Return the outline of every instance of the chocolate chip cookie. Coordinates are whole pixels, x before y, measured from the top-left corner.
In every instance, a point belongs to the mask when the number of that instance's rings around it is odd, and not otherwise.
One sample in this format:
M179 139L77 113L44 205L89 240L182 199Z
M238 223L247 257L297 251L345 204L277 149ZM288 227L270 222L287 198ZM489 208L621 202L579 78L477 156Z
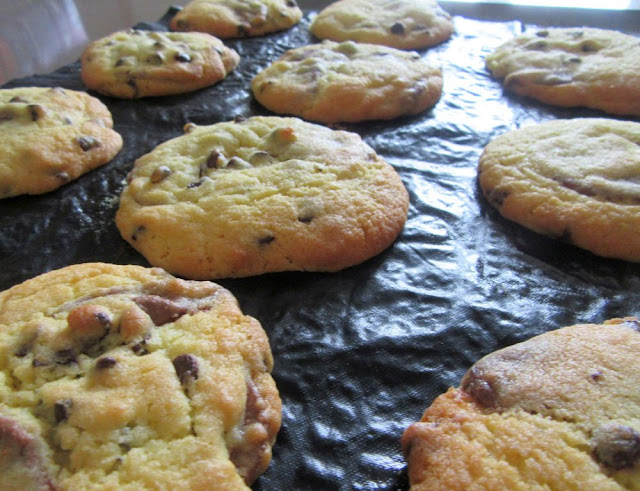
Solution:
M465 375L459 388L452 388L433 402L420 421L409 426L401 439L408 464L412 491L429 490L507 489L511 490L552 489L616 490L637 489L640 478L640 323L637 318L612 319L601 325L581 324L552 331L491 354L477 362Z
M496 138L487 145L480 158L478 169L480 187L489 203L500 211L503 216L533 230L568 242L602 256L640 262L640 123L594 118L578 118L571 120L550 121L506 133Z
M486 66L493 76L502 80L506 90L553 105L567 107L581 106L601 110L608 113L623 115L640 115L640 38L615 31L595 28L544 28L524 33L498 47L486 60Z
M382 119L392 119L400 116L418 114L435 105L442 93L442 74L440 66L428 61L416 52L409 52L372 44L324 41L323 43L292 49L255 76L251 86L255 98L264 106L277 113L299 116L305 119L325 123L348 122Z
M148 31L131 29L114 33L90 43L83 52L81 59L81 72L82 80L88 88L109 96L127 99L185 93L212 85L222 80L238 65L240 58L236 51L224 45L222 41L215 37L205 33L179 33Z
M102 102L86 93L62 88L23 87L8 89L0 89L0 161L0 199L25 194L40 194L52 191L93 169L111 161L122 147L122 138L113 128L112 114Z
M230 490L245 489L270 464L271 448L281 421L281 401L270 373L273 361L266 335L257 320L242 314L233 295L215 283L178 280L159 269L96 263L75 265L44 274L0 293L0 347L2 363L0 374L0 471L0 489L221 489Z
M121 196L116 222L122 236L152 264L184 277L198 279L248 276L280 271L336 271L362 262L378 254L391 245L401 231L407 216L408 194L398 174L354 133L334 130L295 118L253 117L248 119L205 126L187 125L185 134L162 144L136 161Z
M302 17L302 11L294 0L192 0L170 20L170 29L177 31L197 31L209 33L223 39L254 37L287 29L298 23Z
M327 39L340 42L350 40L358 42L384 45L400 49L421 49L439 44L449 39L455 30L450 15L440 7L435 0L340 0L332 3L319 12L312 22L310 29L313 35L321 39Z

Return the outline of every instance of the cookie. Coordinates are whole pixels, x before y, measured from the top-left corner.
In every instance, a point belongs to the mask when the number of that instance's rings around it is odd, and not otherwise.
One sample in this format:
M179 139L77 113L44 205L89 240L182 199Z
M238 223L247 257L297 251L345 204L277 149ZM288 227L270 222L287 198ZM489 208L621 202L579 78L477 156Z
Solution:
M602 256L638 262L640 258L640 123L594 118L551 121L509 132L496 138L487 145L479 160L478 173L480 186L485 197L503 216L537 232L555 237Z
M281 401L270 373L273 362L267 337L257 320L242 314L232 293L214 283L179 280L159 269L88 262L52 271L0 293L0 348L3 360L0 375L0 447L2 451L0 482L1 489L217 489L232 490L245 489L267 467L281 419Z
M208 126L187 125L185 134L162 144L136 161L121 196L116 222L121 235L151 263L183 277L198 279L249 276L278 271L336 271L362 262L378 254L391 245L401 230L407 217L408 195L398 174L354 133L334 130L294 118L256 116L242 121L220 123Z
M217 38L205 33L179 33L148 31L132 29L125 31L120 31L90 43L83 52L81 59L81 72L82 80L88 88L109 96L128 99L186 93L212 85L224 79L238 65L240 58L236 51L227 47Z
M547 28L521 34L498 47L493 53L486 57L486 66L493 76L502 80L506 90L520 95L527 96L551 105L566 107L586 107L620 115L640 115L640 38L614 31L594 28Z
M113 129L113 121L110 111L102 102L86 93L62 88L23 87L10 89L0 89L0 163L0 199L26 194L41 194L54 190L93 169L110 162L122 147L122 137Z
M558 329L488 355L473 366L464 377L459 388L454 388L435 399L420 421L409 426L402 436L402 445L408 462L411 490L528 490L561 489L610 490L637 489L640 476L640 322L635 318L609 320L602 325L582 324Z
M454 32L451 16L439 6L435 0L339 0L327 6L314 18L310 27L311 33L319 39L326 39L340 42L350 40L358 42L384 45L399 49L419 49L433 46L448 40Z
M288 29L298 23L302 17L302 12L294 0L192 0L170 20L170 29L177 31L197 31L209 33L223 39L254 37Z
M293 115L314 121L328 123L391 119L401 116L418 114L435 105L442 93L442 74L440 66L428 61L415 52L409 52L372 44L325 41L321 44L309 45L287 51L283 56L256 75L251 86L253 94L258 102L275 113Z

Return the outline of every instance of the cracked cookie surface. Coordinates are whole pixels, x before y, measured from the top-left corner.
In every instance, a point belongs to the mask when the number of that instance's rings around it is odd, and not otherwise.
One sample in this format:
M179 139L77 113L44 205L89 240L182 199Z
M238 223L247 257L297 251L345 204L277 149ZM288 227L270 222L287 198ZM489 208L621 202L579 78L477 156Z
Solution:
M621 115L640 115L640 38L610 30L591 28L545 28L522 34L500 46L486 58L486 66L493 76L502 80L506 90L553 105L567 107L587 107Z
M196 31L210 33L222 39L253 37L287 29L298 23L302 17L302 12L294 0L192 0L170 20L170 29L177 31Z
M258 102L276 113L295 115L308 120L326 123L351 122L380 119L392 119L400 116L417 114L435 105L442 93L442 75L441 68L421 57L418 53L403 51L378 45L349 42L337 43L325 40L323 43L292 49L255 76L252 82L252 91Z
M222 80L238 65L240 58L236 51L226 46L217 38L205 33L176 33L131 29L114 33L90 43L83 52L81 59L81 72L82 80L88 88L109 96L127 99L185 93L212 85Z
M354 133L333 130L295 118L253 117L243 121L220 123L208 126L186 125L186 134L164 143L136 161L120 200L116 223L123 238L144 255L151 264L188 278L199 279L248 276L277 271L336 271L369 259L391 245L403 227L408 211L408 194L398 174Z
M316 37L340 42L350 40L358 42L384 45L399 49L421 49L439 44L450 38L454 31L451 16L439 6L435 0L340 0L332 3L319 12L312 22L310 30Z
M420 421L411 425L404 433L402 443L408 463L412 491L425 490L490 490L497 489L524 490L560 489L573 490L587 489L610 490L638 489L640 482L640 400L639 382L640 324L637 318L613 319L602 324L579 324L543 334L488 355L476 363L465 375L459 388L452 388L433 402Z
M638 262L640 258L640 123L594 118L550 121L506 133L489 142L481 156L478 168L479 184L489 203L500 211L503 216L537 232L561 239L599 255Z
M266 469L281 417L281 403L271 375L273 361L266 334L256 320L242 314L233 295L215 283L178 280L160 269L95 263L87 263L50 272L0 293L0 360L0 444L3 450L0 478L1 489L59 489L78 490L101 489L157 489L159 484L172 489L244 489Z
M58 88L24 87L0 90L0 137L2 141L0 148L0 199L25 194L40 194L52 191L90 171L111 161L122 147L122 138L113 128L112 114L101 101L84 92Z

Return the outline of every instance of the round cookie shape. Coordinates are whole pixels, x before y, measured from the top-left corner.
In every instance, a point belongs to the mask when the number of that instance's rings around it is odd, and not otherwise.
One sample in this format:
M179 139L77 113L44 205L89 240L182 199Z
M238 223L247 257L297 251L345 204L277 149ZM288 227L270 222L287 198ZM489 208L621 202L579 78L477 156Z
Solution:
M533 98L548 104L564 107L587 107L618 115L640 115L640 38L612 30L585 28L546 28L524 33L504 43L486 58L486 66L493 76L502 80L506 91Z
M208 126L186 125L186 134L164 143L136 161L121 196L115 222L122 236L152 264L184 277L198 279L248 276L280 271L336 271L362 262L378 254L391 245L403 227L408 211L408 194L398 174L354 133L333 130L295 118L253 117L242 121L220 123Z
M224 45L222 41L215 37L205 33L184 33L149 31L131 29L117 32L92 42L85 49L81 58L81 72L82 80L88 88L109 96L127 99L185 93L212 85L222 80L238 65L240 58L236 51Z
M0 89L0 163L0 199L25 194L40 194L52 191L93 169L110 162L122 148L122 138L113 128L112 114L102 102L86 93L62 88L23 87L8 89Z
M578 119L550 121L506 133L492 140L485 148L480 158L478 168L479 184L485 197L503 216L537 232L561 239L601 256L640 262L640 123L594 118L576 118Z
M290 50L254 77L251 87L255 98L265 107L279 114L288 114L323 123L350 122L391 119L401 116L418 114L435 105L442 93L442 73L440 67L424 59L416 52L409 52L372 44L325 41L321 43Z
M222 39L254 37L288 29L298 23L302 17L302 12L295 0L192 0L170 20L170 28L175 31L198 31L212 34Z
M435 0L340 0L332 3L319 12L312 22L310 29L313 35L322 40L326 39L340 42L350 40L358 42L384 45L399 49L422 49L439 44L449 39L455 30L450 15L440 7Z
M587 489L610 490L636 489L640 480L640 347L640 321L632 317L607 321L603 324L579 324L546 333L488 355L476 363L465 375L459 388L452 388L435 399L419 421L409 426L403 434L402 445L408 462L411 490L528 489Z
M281 422L281 402L271 374L273 360L266 335L257 320L242 314L233 295L215 283L180 280L159 269L88 262L49 272L0 293L0 349L3 361L0 376L0 443L3 449L0 478L1 489L12 489L19 482L22 489L157 489L160 482L166 489L245 489L269 464L272 446Z

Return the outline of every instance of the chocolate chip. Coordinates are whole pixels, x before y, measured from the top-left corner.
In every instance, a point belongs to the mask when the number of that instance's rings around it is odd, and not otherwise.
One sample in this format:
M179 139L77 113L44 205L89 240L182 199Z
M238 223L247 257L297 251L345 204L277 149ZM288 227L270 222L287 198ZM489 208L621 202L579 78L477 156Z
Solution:
M497 207L501 207L506 199L511 193L507 190L501 190L493 189L487 191L487 199L492 205Z
M131 240L136 241L138 237L138 235L146 231L146 227L144 226L139 226L132 235L131 238Z
M219 163L221 155L217 150L213 150L210 154L206 162L206 167L209 168L215 168L219 167L218 163Z
M112 368L117 364L117 360L111 357L102 357L96 361L95 367L100 370Z
M536 31L536 36L544 38L548 37L549 33L550 32L546 30Z
M187 314L188 310L183 306L177 304L177 303L166 298L155 295L146 295L134 298L134 302L149 315L155 325L160 326L174 321Z
M275 240L275 237L271 235L267 235L258 239L258 244L261 245L267 245L271 243Z
M153 65L161 65L164 61L161 55L157 53L153 53L155 54L150 55L146 58L146 62Z
M536 41L526 45L525 48L531 50L543 51L547 49L550 45L545 41Z
M11 98L9 102L14 103L27 103L28 101L22 97L20 96L13 96L15 97Z
M463 380L461 388L475 399L477 402L486 407L495 407L497 402L497 394L494 388L486 377L483 371L474 366L468 371Z
M584 52L595 52L599 50L600 48L599 44L595 41L591 40L587 40L583 42L582 42L580 46L580 49Z
M288 7L293 8L297 7L297 4L295 0L287 0L286 4Z
M578 57L573 57L568 60L571 63L581 63L582 61L582 59Z
M72 348L60 350L56 352L56 363L62 365L68 365L77 362L76 352Z
M241 115L236 115L234 118L234 123L241 123L247 120L247 119L245 116Z
M241 24L239 25L237 25L237 35L240 36L244 36L248 35L250 28L250 26L249 26Z
M238 157L232 157L227 163L226 167L232 169L245 169L252 168L252 165L244 160Z
M314 216L310 212L298 216L298 221L302 222L303 223L309 223L313 220Z
M150 181L155 184L161 182L172 174L172 170L168 167L163 165L157 168L153 172L150 177Z
M149 354L149 352L146 347L146 341L144 340L139 343L135 344L137 345L132 346L132 350L136 355L141 356L148 354Z
M602 371L598 370L592 373L591 374L590 376L593 382L598 382L602 379L603 375Z
M82 136L77 139L77 141L79 145L83 151L88 151L93 148L100 146L100 142L95 138L90 136Z
M592 443L592 447L595 458L602 464L616 470L633 467L640 458L640 434L634 429L628 426L612 423L608 423L598 428L594 433Z
M198 379L198 364L197 360L193 355L187 354L183 354L176 357L172 362L179 380L182 385L186 385L189 381Z
M70 412L73 402L71 399L65 399L55 402L53 408L54 412L54 416L56 423L60 423L66 421L69 417Z
M117 67L119 67L125 65L125 60L121 58L117 60L114 66Z
M188 187L186 188L191 189L196 188L202 185L203 181L201 178L200 180L192 182L186 186Z
M176 54L174 57L175 60L181 62L189 62L191 61L191 57L186 53L181 51L181 52L176 53Z
M38 104L31 104L27 106L31 117L32 121L37 121L45 115L45 111L44 107Z
M391 27L390 30L392 34L401 35L405 33L405 28L403 24L399 22L395 22Z
M54 175L55 178L63 182L64 183L68 182L71 180L70 176L67 172L61 171L60 172L56 172Z

